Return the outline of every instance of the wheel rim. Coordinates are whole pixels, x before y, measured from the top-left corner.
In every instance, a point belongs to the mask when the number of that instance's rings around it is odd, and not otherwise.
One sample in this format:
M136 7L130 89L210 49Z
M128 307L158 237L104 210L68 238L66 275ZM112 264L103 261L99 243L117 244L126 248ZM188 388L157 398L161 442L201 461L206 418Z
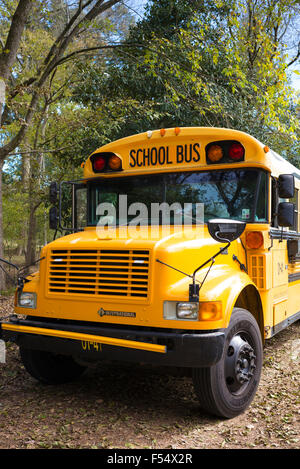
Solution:
M228 390L234 394L239 394L245 391L249 384L253 376L256 366L256 357L254 348L253 348L249 339L245 334L239 333L232 337L226 351L225 366L225 379Z

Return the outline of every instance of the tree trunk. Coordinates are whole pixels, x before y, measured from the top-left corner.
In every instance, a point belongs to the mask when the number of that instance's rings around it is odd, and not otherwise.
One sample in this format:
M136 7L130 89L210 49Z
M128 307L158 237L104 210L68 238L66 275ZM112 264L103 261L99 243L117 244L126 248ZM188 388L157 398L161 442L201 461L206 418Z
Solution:
M0 258L4 258L4 252L3 245L4 247L3 240L3 225L2 204L2 175L3 163L4 162L0 161ZM5 275L2 269L0 269L0 291L5 290L6 286L6 280ZM0 265L3 266L2 262Z
M20 0L13 16L10 29L4 46L0 55L0 124L2 121L2 115L5 103L6 87L6 82L11 75L12 67L15 61L22 34L33 4L32 0ZM0 158L0 163L0 257L4 258L3 239L3 216L2 193L2 177L4 158ZM6 279L3 271L0 268L0 291L6 288Z
M6 142L0 149L0 158L1 166L0 177L2 174L3 163L10 153L14 150L21 144L32 121L37 107L41 89L53 71L59 66L59 62L62 58L69 45L77 34L80 36L82 25L84 21L91 21L108 9L117 4L121 0L99 0L95 2L88 0L84 4L84 9L81 0L78 4L78 7L73 17L69 20L61 34L57 37L45 58L42 66L38 73L25 81L27 85L32 85L31 100L19 129L10 141ZM19 47L22 34L32 8L35 2L32 0L19 0L18 5L13 16L11 24L5 44L0 55L0 124L2 123L4 103L5 101L5 88L11 75ZM0 257L3 252L3 234L0 226ZM0 221L2 218L2 190L0 184ZM20 92L16 89L11 91L10 98L14 97ZM2 274L0 272L0 288ZM91 10L86 11L87 7ZM36 208L32 213L35 213Z
M30 202L30 206L29 221L26 252L25 264L28 265L33 264L36 259L36 234L37 226L36 211L38 207L39 206L31 201Z
M32 0L19 0L19 2L12 19L10 30L9 30L5 44L0 55L0 123L2 123L2 113L5 102L6 82L11 77L12 68L15 61L21 38L25 25L33 5Z

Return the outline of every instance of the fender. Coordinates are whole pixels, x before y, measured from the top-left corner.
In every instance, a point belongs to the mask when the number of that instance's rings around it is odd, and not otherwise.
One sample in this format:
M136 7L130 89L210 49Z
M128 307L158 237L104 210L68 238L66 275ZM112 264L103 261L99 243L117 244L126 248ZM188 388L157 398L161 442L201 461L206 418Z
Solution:
M219 264L212 267L204 283L200 289L200 301L221 301L224 309L223 311L222 324L218 324L218 327L227 328L229 323L232 311L242 291L247 287L251 286L259 297L259 293L256 286L251 279L248 274L233 266L226 264ZM176 291L176 296L181 295L186 297L191 280L189 278L185 278L171 286L170 292L172 297ZM196 278L201 283L208 269L203 269Z
M202 297L208 301L222 301L223 306L225 306L223 317L224 323L224 328L228 327L233 309L242 291L247 287L251 286L256 292L258 297L260 296L256 286L247 273L233 267L226 265L217 265L214 271L210 271L211 277L208 276L200 291L200 301Z

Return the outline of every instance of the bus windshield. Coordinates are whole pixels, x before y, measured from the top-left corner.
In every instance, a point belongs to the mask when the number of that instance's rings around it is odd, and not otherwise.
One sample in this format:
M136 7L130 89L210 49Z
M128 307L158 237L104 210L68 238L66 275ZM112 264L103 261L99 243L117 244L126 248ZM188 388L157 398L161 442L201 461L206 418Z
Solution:
M221 218L232 219L249 222L267 222L268 211L267 180L267 172L255 169L232 169L224 170L168 173L153 175L130 176L99 180L89 183L88 225L93 226L100 222L118 226L126 223L138 215L143 207L141 225L165 224L163 213L163 207L171 207L171 215L167 222L175 225L178 221L178 210L182 207L182 217L186 216L190 221L190 225L195 224L197 207L202 203L204 211L204 223L213 218ZM151 209L160 205L160 210L159 214ZM126 214L124 210L124 204L126 204ZM153 213L158 214L153 218Z

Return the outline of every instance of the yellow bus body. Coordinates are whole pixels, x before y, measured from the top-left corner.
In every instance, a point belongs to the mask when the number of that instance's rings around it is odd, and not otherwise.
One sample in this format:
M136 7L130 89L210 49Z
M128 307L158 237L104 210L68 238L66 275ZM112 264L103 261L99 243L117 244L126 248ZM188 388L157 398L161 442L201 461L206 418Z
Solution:
M175 266L180 266L180 270L190 273L218 249L218 244L213 241L204 227L202 238L189 240L187 235L180 236L179 232L165 238L151 240L151 230L140 240L104 239L99 241L95 228L87 227L84 232L75 233L58 239L43 248L41 255L45 260L41 261L40 272L36 278L25 285L24 291L36 291L38 300L37 309L30 311L30 315L36 315L46 317L120 324L120 317L106 316L102 318L97 313L100 307L111 311L121 304L124 311L130 311L134 308L136 318L122 317L122 324L172 328L178 328L178 321L165 321L162 315L164 301L187 301L190 278L155 262L156 259ZM270 224L252 224L247 225L245 232L240 239L245 243L247 231L261 231L264 236L264 244L260 250L247 250L247 263L250 268L248 274L241 272L237 263L233 261L230 253L218 260L201 291L201 301L222 301L222 317L215 321L199 321L196 325L189 320L180 322L180 327L187 329L210 329L227 328L231 312L240 294L245 287L252 285L258 293L261 302L262 314L259 320L265 337L269 337L278 324L297 313L300 309L297 299L300 289L300 262L289 263L287 251L287 240L271 239L270 232ZM131 174L141 174L208 169L205 159L204 148L210 141L226 140L237 140L243 144L246 149L246 158L244 162L231 164L229 168L254 167L263 168L276 178L283 173L295 173L300 177L299 171L255 139L245 133L233 130L209 128L182 128L177 136L174 129L167 129L163 137L159 130L153 131L150 139L146 132L105 145L95 152L112 152L120 156L123 162L123 173L100 174L106 178L121 177ZM138 300L131 298L104 297L92 295L49 294L47 290L47 280L49 276L51 250L89 249L93 248L147 250L151 253L149 267L149 294L146 299ZM128 154L133 150L152 148L169 147L169 160L175 164L130 168ZM199 143L201 160L196 162L176 164L175 149L179 145L188 146ZM89 157L84 167L84 178L95 177ZM241 244L238 243L238 257L246 263L244 251ZM210 170L228 168L228 165L217 164L209 166ZM23 308L16 307L16 314L28 314ZM258 274L254 261L260 262L261 266ZM199 281L206 274L205 270L199 273ZM296 188L300 188L300 180L296 178ZM198 229L191 227L191 231Z
M45 329L40 323L35 335L46 335L47 324L53 323L52 336L60 337L60 324L111 326L111 330L120 327L128 331L141 331L141 339L135 338L136 343L122 344L123 336L114 346L137 349L145 331L190 332L226 331L234 308L243 308L251 313L257 322L263 341L299 318L300 268L300 257L289 258L287 242L298 239L299 221L297 217L296 229L271 227L272 179L277 179L280 174L294 174L297 197L300 186L300 171L252 136L236 130L211 128L191 128L157 130L142 133L110 143L98 149L89 157L84 165L84 181L100 178L110 179L168 172L211 171L223 169L248 168L262 169L269 174L268 195L268 213L269 219L267 223L247 223L245 231L239 239L231 243L227 253L220 254L206 277L208 266L197 272L196 279L200 283L205 279L200 291L200 303L198 320L168 319L164 318L164 310L169 304L189 301L189 285L192 279L181 272L192 275L193 271L219 250L221 245L212 239L205 224L202 228L191 226L184 233L172 226L168 235L164 235L164 227L160 226L153 237L149 227L140 227L140 239L120 238L117 229L115 238L100 236L95 227L87 226L84 230L59 238L42 248L39 272L29 278L22 291L36 293L37 301L35 308L29 309L18 306L16 298L15 313L21 317L37 318L45 322ZM68 290L68 276L63 279L60 286L56 281L55 292L51 287L51 278L53 266L53 251L59 252L67 268L71 259L89 250L93 251L93 261L101 262L101 251L110 252L112 265L114 260L122 266L122 259L130 266L126 280L126 293L120 280L120 297L114 277L114 294L104 293L99 279L95 292L84 291L84 286L79 279L78 290L72 279L72 288ZM245 149L245 161L222 164L206 164L205 148L210 142L232 140L240 142ZM99 153L113 153L122 160L122 171L97 174L93 171L91 157ZM134 296L131 283L133 267L146 275L141 296ZM2 334L26 334L26 326L16 321L2 323ZM250 249L247 245L248 232L260 232L263 236L263 242L259 249ZM78 325L81 343L93 342ZM78 273L88 274L89 270L81 263L78 268ZM241 269L233 254L247 267L247 272ZM158 348L155 355L164 355L165 349ZM139 264L133 264L139 255L144 260ZM143 361L145 355L136 355L136 361ZM72 340L72 332L65 340ZM182 272L170 268L166 265L175 267Z

